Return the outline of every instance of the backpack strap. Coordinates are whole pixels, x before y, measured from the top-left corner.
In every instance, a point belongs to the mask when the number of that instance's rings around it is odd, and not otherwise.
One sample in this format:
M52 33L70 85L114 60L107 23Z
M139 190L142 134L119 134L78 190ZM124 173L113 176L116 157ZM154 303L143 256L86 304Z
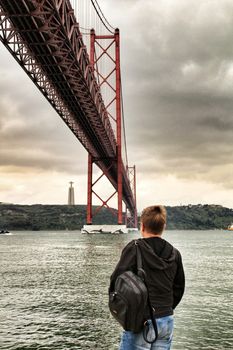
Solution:
M140 251L138 240L135 240L136 252L137 268L137 274L145 283L146 275L146 274L143 268L142 264L142 260L141 249Z
M148 297L147 301L150 314L150 316L152 323L154 329L155 335L154 339L151 341L150 342L147 338L149 330L149 328L146 320L145 326L143 331L143 335L144 339L146 342L151 344L155 342L158 336L158 331L156 321L154 317L154 310L151 304L150 300L149 291L146 279L146 273L142 265L142 257L140 245L139 246L138 240L135 240L136 251L137 269L137 274L144 282L147 289Z

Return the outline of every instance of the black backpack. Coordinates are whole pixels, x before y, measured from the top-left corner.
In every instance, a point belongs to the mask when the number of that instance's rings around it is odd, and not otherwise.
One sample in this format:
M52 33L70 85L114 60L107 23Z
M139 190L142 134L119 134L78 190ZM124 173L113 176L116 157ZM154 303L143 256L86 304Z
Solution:
M146 280L146 274L142 267L142 258L140 248L137 240L135 240L135 244L137 261L137 274L131 271L127 271L118 276L115 282L114 290L109 290L109 309L114 318L120 323L124 330L136 333L143 331L144 338L147 342L152 343L157 339L157 329L156 322L153 316L153 310L150 302ZM150 314L155 333L155 337L152 342L148 340L145 334L148 329L148 325L145 318L145 315L149 308Z

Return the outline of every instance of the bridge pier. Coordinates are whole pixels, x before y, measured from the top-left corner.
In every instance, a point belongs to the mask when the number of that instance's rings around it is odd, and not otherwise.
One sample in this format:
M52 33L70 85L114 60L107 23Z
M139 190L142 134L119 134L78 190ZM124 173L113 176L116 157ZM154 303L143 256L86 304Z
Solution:
M121 234L128 233L129 231L129 229L125 226L127 225L84 225L81 230L81 233L92 234Z

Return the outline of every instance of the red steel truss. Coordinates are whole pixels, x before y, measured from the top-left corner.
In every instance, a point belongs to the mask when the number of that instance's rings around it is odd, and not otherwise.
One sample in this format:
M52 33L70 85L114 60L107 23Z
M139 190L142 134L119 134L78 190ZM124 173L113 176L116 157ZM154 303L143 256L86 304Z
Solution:
M127 205L126 208L126 213L125 220L127 228L128 227L132 227L137 228L138 226L137 203L136 205L136 167L134 166L130 167L128 166L127 168L129 181L130 181L131 188L133 192L134 199L135 209L134 213L128 211Z
M121 159L121 142L119 137L120 129L120 100L116 103L118 111L117 118L117 138L115 135L101 94L99 85L96 79L94 70L85 46L69 0L0 0L0 39L12 55L79 140L88 152L89 156L88 176L89 190L94 186L91 182L92 164L95 163L112 184L118 194L118 222L122 224L122 199L133 217L136 211L135 200L126 169ZM114 39L119 46L119 33L116 29ZM89 197L88 202L89 211L91 206L91 200ZM116 67L116 72L119 67L119 61ZM116 88L121 89L118 82ZM102 201L105 206L108 201Z

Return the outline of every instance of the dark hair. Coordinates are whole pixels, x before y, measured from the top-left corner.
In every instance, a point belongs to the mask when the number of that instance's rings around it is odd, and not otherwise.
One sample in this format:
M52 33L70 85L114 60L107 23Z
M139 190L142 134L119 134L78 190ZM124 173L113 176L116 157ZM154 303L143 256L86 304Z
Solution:
M163 231L165 227L166 221L166 210L164 206L159 205L155 205L146 208L142 211L141 218L140 218L145 228L149 233L156 234L161 234Z

